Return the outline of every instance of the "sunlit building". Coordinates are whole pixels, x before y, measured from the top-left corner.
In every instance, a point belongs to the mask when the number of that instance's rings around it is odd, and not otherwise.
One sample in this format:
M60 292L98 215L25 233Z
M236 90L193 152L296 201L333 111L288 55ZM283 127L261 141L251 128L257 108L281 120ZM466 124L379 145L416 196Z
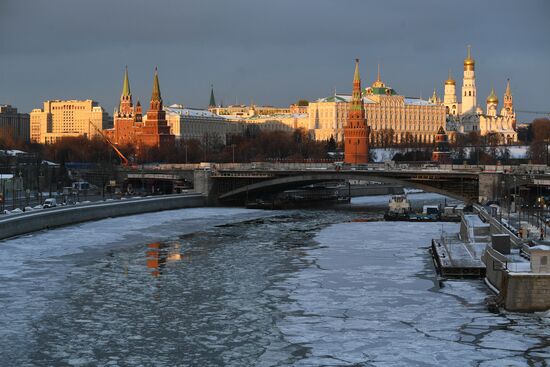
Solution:
M96 102L92 100L54 100L50 101L45 101L42 109L33 109L30 115L30 137L32 142L47 144L54 143L62 138L83 136L89 138L99 134L98 130L105 129L109 127L110 120L107 112Z
M105 134L114 144L123 145L132 144L138 147L159 147L163 145L173 145L175 141L175 136L170 133L170 127L166 119L166 112L163 107L163 101L161 95L157 70L155 69L152 92L149 109L145 117L142 114L142 108L139 100L134 107L129 82L128 72L126 69L123 83L123 87L118 110L115 110L113 129L106 130Z
M472 56L470 47L468 47L467 56L464 61L464 66L463 83L461 93L461 102L458 103L456 91L456 83L450 74L448 78L445 82L445 92L443 100L447 116L447 130L453 133L460 133L467 134L473 132L485 136L492 134L496 136L500 143L504 143L508 144L517 142L517 134L515 130L516 116L513 104L513 98L511 92L510 81L507 80L506 87L503 99L504 100L503 107L499 112L498 108L499 100L493 88L486 100L486 111L477 105L477 91L475 73L475 61Z
M228 134L237 134L241 133L241 127L237 124L228 122L226 118L217 115L207 110L196 109L192 108L187 108L181 105L173 104L165 108L167 121L171 132L175 137L177 142L193 139L201 141L209 135L215 135L219 137L223 143L226 143Z
M372 145L391 144L403 144L416 142L421 143L433 143L440 126L445 126L446 113L443 105L418 98L407 97L400 95L392 88L386 85L381 79L379 72L377 80L370 86L363 90L363 100L367 122L371 130L370 135L370 141ZM336 94L329 97L310 102L308 109L309 121L309 129L313 131L317 140L326 140L332 137L338 142L342 142L344 128L351 99L351 95L341 94Z

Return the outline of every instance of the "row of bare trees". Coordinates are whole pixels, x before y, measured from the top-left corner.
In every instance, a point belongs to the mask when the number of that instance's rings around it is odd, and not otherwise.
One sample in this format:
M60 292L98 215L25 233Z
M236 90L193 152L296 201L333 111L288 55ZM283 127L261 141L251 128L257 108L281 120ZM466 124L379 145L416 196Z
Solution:
M218 162L248 162L262 160L300 160L311 159L315 160L326 159L328 151L335 149L337 144L333 141L325 142L316 141L305 129L297 129L292 132L278 131L265 131L251 130L242 135L229 135L226 142L217 134L207 133L200 139L192 139L180 142L173 146L163 146L156 148L147 148L128 145L119 147L120 151L130 160L136 163L161 162L174 163L189 163L205 161ZM3 140L0 136L0 149L18 149L35 154L42 159L53 161L61 164L68 162L107 163L117 164L120 159L110 145L100 137L89 139L82 137L65 138L53 144L43 145Z

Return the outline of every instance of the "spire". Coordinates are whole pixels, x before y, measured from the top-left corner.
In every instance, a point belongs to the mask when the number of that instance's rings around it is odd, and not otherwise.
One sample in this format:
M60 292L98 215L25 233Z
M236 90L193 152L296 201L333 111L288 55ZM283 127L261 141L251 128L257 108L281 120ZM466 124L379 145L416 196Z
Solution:
M364 108L362 100L361 83L360 75L359 70L359 60L358 58L354 61L356 61L353 84L352 99L352 105L351 109L354 109L361 110Z
M158 77L158 71L156 66L155 69L154 78L152 94L151 100L154 101L162 101Z
M382 82L381 77L380 66L380 62L378 65L377 75L377 79L372 85L373 88L384 88L386 87L384 83Z
M213 85L211 85L211 91L210 96L209 107L216 107L216 104L214 94Z
M433 93L431 98L433 101L437 101L438 97L437 96L436 89L434 86Z
M511 95L510 80L508 77L507 81L505 93L506 96L510 96Z
M445 82L445 85L455 85L456 83L454 79L452 78L451 69L449 69L448 78Z
M126 97L131 96L128 73L128 68L126 65L125 70L124 79L123 84L122 97Z
M355 59L356 63L354 77L354 82L360 82L359 64L359 59L357 58Z
M472 67L471 71L472 69L473 71L473 67L475 64L475 62L471 55L471 47L469 44L467 47L467 56L465 60L464 59L464 64L465 68L468 67Z

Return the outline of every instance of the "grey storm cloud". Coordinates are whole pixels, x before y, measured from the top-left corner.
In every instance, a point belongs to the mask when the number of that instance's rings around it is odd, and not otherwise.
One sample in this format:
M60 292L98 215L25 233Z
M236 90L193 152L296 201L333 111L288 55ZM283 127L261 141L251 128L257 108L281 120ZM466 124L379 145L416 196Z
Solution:
M336 91L345 92L350 90L354 58L359 56L364 84L372 83L376 72L376 64L381 63L383 79L401 94L428 97L435 86L442 95L442 84L450 67L460 86L462 62L467 44L471 44L477 64L478 103L482 103L493 85L501 96L507 76L511 78L516 107L525 110L550 110L550 74L547 69L550 56L550 2L543 0L515 1L511 0L487 1L394 0L384 1L351 0L74 0L0 0L0 103L11 103L26 112L41 105L44 99L93 98L110 111L117 102L121 87L124 64L129 66L133 94L144 102L149 98L153 68L158 65L163 96L166 102L199 107L207 105L210 83L214 83L217 101L285 105L300 98L315 99Z

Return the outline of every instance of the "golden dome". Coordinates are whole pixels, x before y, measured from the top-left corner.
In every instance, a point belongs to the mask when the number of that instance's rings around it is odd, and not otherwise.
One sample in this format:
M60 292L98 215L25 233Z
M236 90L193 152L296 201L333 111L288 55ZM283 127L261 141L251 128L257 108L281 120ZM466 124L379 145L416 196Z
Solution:
M448 79L445 81L445 85L456 85L456 83L454 79L452 78L451 74L451 70L449 69Z
M496 96L495 92L493 87L489 96L488 96L486 101L488 105L489 104L491 103L498 104L499 101L497 95Z

